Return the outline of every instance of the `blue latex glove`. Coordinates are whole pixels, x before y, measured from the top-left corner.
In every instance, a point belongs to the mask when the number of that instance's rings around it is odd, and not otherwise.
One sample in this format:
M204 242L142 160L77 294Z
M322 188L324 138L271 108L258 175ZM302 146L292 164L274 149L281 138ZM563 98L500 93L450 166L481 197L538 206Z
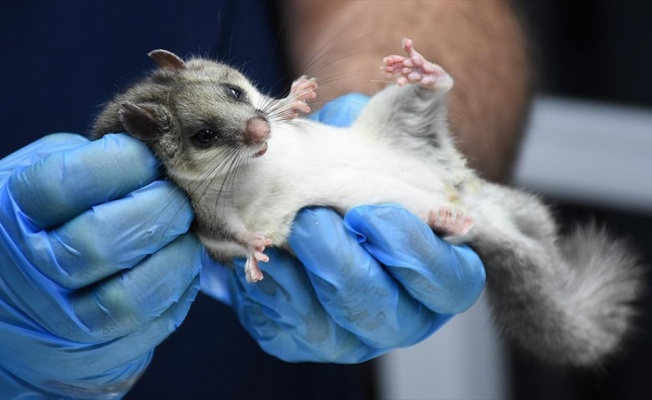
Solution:
M181 323L198 290L201 247L194 235L186 234L193 216L184 194L167 182L156 180L158 162L142 143L125 135L109 135L95 142L70 134L54 134L41 139L0 161L0 398L62 397L103 398L121 397L133 385L150 361L154 347L170 334Z
M288 361L308 361L354 363L370 359L395 348L409 346L427 338L455 314L467 310L479 297L485 281L484 269L477 255L466 246L451 246L433 234L431 228L398 205L359 206L349 211L344 218L327 208L303 209L295 219L289 243L297 257L278 249L269 249L270 263L260 263L265 279L255 284L246 283L242 260L226 280L219 277L225 270L206 259L202 274L202 290L219 298L220 282L227 282L229 298L242 324L266 352ZM337 126L350 125L369 99L364 95L352 94L340 98L328 104L311 118Z

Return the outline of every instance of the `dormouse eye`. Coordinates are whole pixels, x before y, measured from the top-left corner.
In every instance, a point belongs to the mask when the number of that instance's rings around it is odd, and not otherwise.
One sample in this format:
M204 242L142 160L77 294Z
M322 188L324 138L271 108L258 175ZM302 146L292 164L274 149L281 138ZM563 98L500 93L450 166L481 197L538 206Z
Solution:
M239 88L233 86L229 86L228 88L231 95L234 99L238 100L242 100L243 98L243 91Z
M192 143L199 147L205 148L210 146L217 140L218 136L217 132L208 129L204 129L197 132L191 137Z

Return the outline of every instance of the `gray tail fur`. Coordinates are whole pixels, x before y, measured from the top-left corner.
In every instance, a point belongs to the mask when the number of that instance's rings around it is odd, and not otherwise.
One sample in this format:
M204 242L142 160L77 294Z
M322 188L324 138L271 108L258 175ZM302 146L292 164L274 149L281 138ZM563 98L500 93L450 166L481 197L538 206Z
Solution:
M567 236L547 235L532 235L532 221L528 221L527 232L518 232L519 241L514 242L514 236L506 237L494 231L492 236L482 235L472 244L483 260L487 271L487 291L499 328L522 347L542 359L556 363L580 366L599 365L620 349L625 338L632 328L636 309L635 302L641 297L643 268L638 259L623 241L613 239L594 223L577 229Z

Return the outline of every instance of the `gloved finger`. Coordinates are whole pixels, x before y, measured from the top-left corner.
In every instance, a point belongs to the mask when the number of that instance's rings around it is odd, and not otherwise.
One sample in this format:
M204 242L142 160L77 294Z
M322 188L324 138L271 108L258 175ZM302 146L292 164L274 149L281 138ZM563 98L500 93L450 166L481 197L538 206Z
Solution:
M437 313L450 314L460 313L468 309L479 297L485 283L485 273L482 263L476 253L466 246L452 246L435 235L429 227L402 207L393 205L384 206L361 206L353 208L345 215L344 222L347 228L358 235L358 240L365 249L384 265L413 297Z
M232 272L230 269L223 265L219 264L210 258L206 251L202 251L202 267L200 274L201 292L215 299L228 306L232 306L231 299L231 295L229 291L229 283L231 278Z
M67 374L69 370L60 369L61 354L55 353L55 359L50 362L49 369L43 372L32 370L32 362L28 368L17 368L15 362L5 367L0 366L0 391L5 399L43 399L47 398L84 399L100 398L115 399L120 398L131 389L151 360L152 350L148 354L132 359L124 366L115 366L110 370L104 370L98 375L82 377L68 381L58 376L54 379L51 378L53 369L58 373L63 370ZM95 360L84 359L82 364L78 364L77 371L80 365L95 365ZM22 379L16 379L16 370L18 370ZM34 357L35 361L40 362L41 358ZM76 355L78 349L71 349ZM32 347L30 351L40 351ZM105 360L111 358L106 356Z
M138 372L144 369L149 362L154 348L173 332L183 321L198 290L198 276L180 297L180 298L159 316L140 326L138 330L112 340L81 343L59 338L34 326L30 330L20 329L6 324L0 326L0 337L12 346L0 346L0 360L15 360L6 368L11 368L14 372L19 371L21 376L34 383L42 383L42 387L52 390L62 390L62 396L86 398L88 394L110 389L102 386L108 382L116 393L125 393L134 382L123 381L123 376L139 376ZM52 365L57 365L58 375L55 387L50 387L53 383L42 380L51 376ZM26 354L35 354L30 358L15 358L15 353ZM61 357L63 352L67 357Z
M139 328L125 336L119 338L115 346L110 342L106 342L106 347L93 354L89 354L87 359L98 360L109 358L102 366L102 361L97 361L97 371L107 370L113 365L123 365L133 359L135 355L151 353L152 349L163 341L179 327L187 315L199 289L199 277L196 275L184 292L159 315L142 324ZM75 366L74 360L69 360L70 369Z
M332 126L341 127L346 127L351 125L369 101L370 97L359 93L349 93L328 102L318 111L310 115L309 119L325 123Z
M52 251L36 253L32 256L38 258L32 263L51 279L65 287L73 289L85 286L98 281L123 269L128 269L139 263L142 259L163 247L180 235L188 231L193 218L192 209L183 192L177 187L166 181L156 181L145 187L135 191L120 199L96 206L69 221L55 230L47 233Z
M311 282L320 301L331 317L347 330L355 334L365 343L373 347L398 347L410 345L422 340L447 320L448 316L435 314L408 294L358 242L356 235L346 229L340 216L330 209L322 208L303 209L295 219L289 242L298 259L304 264Z
M247 283L245 277L241 260L236 261L234 277L231 282L232 303L244 327L256 339L263 350L286 361L306 361L351 363L366 360L378 354L378 350L367 346L332 320L319 302L301 265L289 253L276 249L269 249L270 262L260 264L265 276L263 280L256 283Z
M66 151L53 153L28 167L18 170L9 179L8 185L14 200L25 215L30 219L37 229L47 229L65 222L91 207L122 196L153 181L158 175L157 167L159 163L143 143L126 135L107 135L96 141Z
M0 160L0 182L16 169L28 166L38 161L55 152L65 151L85 145L89 142L89 139L77 134L65 133L56 133L45 136L18 150Z
M177 301L190 285L198 286L198 276L201 265L201 246L195 235L187 234L181 236L149 257L133 268L99 283L88 290L80 293L71 300L72 311L77 319L88 331L91 336L99 340L108 340L126 335L137 330L142 326L160 316ZM69 340L79 340L70 336Z

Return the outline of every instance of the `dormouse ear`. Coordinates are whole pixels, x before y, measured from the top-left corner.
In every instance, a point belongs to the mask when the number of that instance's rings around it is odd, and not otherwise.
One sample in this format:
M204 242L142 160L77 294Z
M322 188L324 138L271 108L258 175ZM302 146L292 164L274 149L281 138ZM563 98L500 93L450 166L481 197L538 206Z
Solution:
M148 56L154 60L157 65L160 69L169 70L180 70L185 68L185 63L180 57L173 53L166 50L158 49L152 51L148 53Z
M146 142L154 139L167 128L165 112L160 105L147 103L138 105L128 102L122 104L119 110L119 117L122 124L126 131L131 135L136 138Z

